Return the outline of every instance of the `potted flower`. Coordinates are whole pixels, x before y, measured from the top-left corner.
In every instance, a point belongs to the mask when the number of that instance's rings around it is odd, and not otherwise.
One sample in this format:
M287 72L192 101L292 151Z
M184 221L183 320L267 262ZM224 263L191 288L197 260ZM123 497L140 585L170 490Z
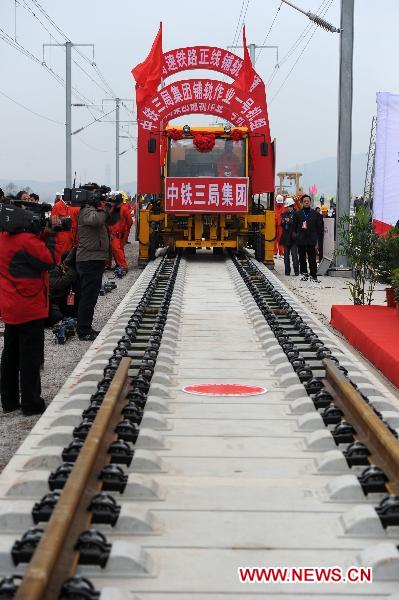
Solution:
M399 315L399 268L395 268L392 272L390 280L393 289L396 302L396 309L398 317Z

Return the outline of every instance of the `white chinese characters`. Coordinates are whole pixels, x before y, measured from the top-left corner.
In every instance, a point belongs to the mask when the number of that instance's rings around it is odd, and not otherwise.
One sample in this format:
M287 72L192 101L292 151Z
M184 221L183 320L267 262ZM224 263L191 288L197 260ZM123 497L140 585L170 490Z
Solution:
M165 191L166 211L182 212L247 212L248 208L248 182L247 178L182 178L170 177L166 178Z

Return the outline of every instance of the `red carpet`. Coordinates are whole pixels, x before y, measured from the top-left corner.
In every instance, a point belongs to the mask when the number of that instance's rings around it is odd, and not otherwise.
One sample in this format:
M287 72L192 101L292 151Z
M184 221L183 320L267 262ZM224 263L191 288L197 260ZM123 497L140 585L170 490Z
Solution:
M348 341L356 348L393 383L399 388L399 317L396 312L396 308L389 308L382 306L333 305L331 309L331 325L343 334Z

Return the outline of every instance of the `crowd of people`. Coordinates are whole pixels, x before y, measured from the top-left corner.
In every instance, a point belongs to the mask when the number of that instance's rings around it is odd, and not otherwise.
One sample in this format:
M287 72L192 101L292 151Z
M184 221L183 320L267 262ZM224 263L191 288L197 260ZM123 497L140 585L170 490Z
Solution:
M58 193L53 206L41 203L39 195L21 190L17 195L6 197L0 188L0 317L4 323L4 344L1 360L0 396L3 412L11 412L21 408L24 415L42 414L46 405L41 397L40 370L44 362L44 329L54 325L65 317L76 317L76 334L81 341L93 341L99 333L92 326L95 307L101 290L104 271L113 267L119 278L128 272L125 248L134 219L134 207L126 193L95 184L88 184L79 188L83 193L81 202L75 203Z
M308 194L303 194L298 200L278 194L275 199L276 234L275 247L275 255L284 257L285 276L291 276L291 263L293 270L293 275L299 277L301 282L305 282L315 287L321 284L317 278L317 262L321 262L323 257L324 237L324 218L335 218L335 204L329 212L327 205L323 203L314 209L311 207L312 199Z

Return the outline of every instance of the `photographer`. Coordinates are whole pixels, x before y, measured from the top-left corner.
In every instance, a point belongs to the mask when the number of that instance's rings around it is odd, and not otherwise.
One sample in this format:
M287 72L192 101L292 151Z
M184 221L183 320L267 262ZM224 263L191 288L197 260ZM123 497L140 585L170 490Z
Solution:
M54 233L46 227L45 208L40 212L32 212L29 207L20 208L12 204L0 204L0 314L5 323L4 346L1 361L1 373L0 392L3 411L10 412L21 408L24 415L42 414L46 407L41 395L40 367L44 356L44 322L49 313L48 282L48 272L55 264L55 242Z
M87 192L78 217L78 243L76 261L77 270L80 280L80 297L78 311L77 333L80 340L85 341L93 341L97 336L99 332L92 329L94 311L102 284L102 279L106 262L110 257L110 246L107 226L110 216L103 206L106 195L111 189L104 186L100 188L97 184L88 184L80 188Z

